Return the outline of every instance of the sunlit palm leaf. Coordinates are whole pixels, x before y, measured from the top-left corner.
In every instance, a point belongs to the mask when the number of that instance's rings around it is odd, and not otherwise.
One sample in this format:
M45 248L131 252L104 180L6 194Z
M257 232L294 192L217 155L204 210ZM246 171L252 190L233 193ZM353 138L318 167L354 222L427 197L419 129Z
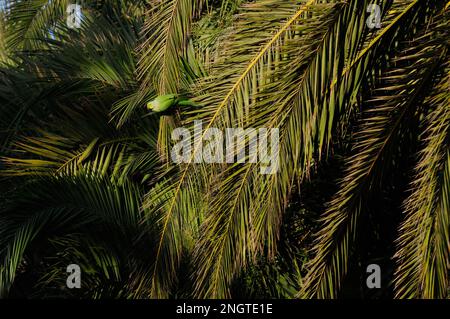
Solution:
M449 233L450 225L449 221L450 203L450 108L450 76L449 62L442 66L443 77L425 101L425 105L432 111L426 121L426 131L422 139L424 144L416 170L416 175L412 184L412 193L405 203L406 217L399 230L397 261L397 268L395 280L398 298L447 298L449 283L448 275L450 238Z
M323 216L322 220L324 224L318 234L314 248L315 257L309 262L310 268L300 295L304 297L329 298L336 297L343 279L348 269L348 259L352 252L357 234L357 227L360 221L360 215L369 208L364 206L369 202L371 192L375 192L386 174L398 164L394 159L400 141L406 144L405 137L410 129L408 125L414 125L418 110L416 104L422 95L434 72L444 51L442 37L434 38L440 32L438 27L429 31L424 31L422 36L417 36L417 41L407 43L408 49L390 61L389 66L384 72L374 90L373 95L368 102L370 106L357 133L354 148L354 156L349 158L344 177L340 184L340 189L331 202L327 211ZM422 76L417 76L417 70L421 72Z

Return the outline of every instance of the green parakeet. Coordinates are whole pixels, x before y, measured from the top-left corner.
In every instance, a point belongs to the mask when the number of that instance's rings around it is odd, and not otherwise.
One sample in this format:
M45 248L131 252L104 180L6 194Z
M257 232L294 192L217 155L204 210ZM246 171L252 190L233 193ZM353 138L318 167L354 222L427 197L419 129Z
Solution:
M169 109L170 107L178 105L182 106L185 105L195 106L195 104L191 101L185 98L180 98L175 94L169 94L165 95L161 95L155 98L154 100L147 103L147 109L151 110L155 112L163 112Z

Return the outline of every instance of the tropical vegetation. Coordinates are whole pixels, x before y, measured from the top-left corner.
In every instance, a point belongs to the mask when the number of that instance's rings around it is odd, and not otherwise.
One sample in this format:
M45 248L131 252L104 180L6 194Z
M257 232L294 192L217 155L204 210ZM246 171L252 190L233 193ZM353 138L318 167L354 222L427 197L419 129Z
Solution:
M66 22L74 16L67 9L76 0L6 0L0 8L0 297L42 298L450 298L450 45L449 2L437 0L92 0L78 1L82 14L79 29ZM191 126L198 119L207 127L278 128L280 132L279 173L260 175L259 165L252 162L220 164L192 163L174 164L170 158L172 129ZM381 267L382 288L370 290L366 285L366 266L373 263ZM66 267L70 264L81 265L82 289L68 289ZM371 27L369 4L376 4L380 10L380 28ZM200 141L194 138L192 148L198 149Z

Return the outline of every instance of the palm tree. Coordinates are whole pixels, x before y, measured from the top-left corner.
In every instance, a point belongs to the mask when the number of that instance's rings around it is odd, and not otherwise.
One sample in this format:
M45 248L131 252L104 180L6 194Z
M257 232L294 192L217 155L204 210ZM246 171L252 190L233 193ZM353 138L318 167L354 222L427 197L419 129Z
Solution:
M1 195L0 218L0 296L49 296L143 298L192 297L198 298L261 297L335 298L357 293L364 297L449 298L450 80L448 5L443 1L387 1L245 0L84 1L81 28L68 29L65 14L69 0L11 0L0 18L0 46L5 47L0 56ZM258 163L205 164L193 163L175 164L170 161L171 133L176 126L189 126L201 119L207 128L279 128L279 173L261 175ZM365 289L360 277L369 263L382 263L384 288L379 297ZM192 104L173 107L162 114L147 112L146 103L168 93L191 100ZM83 268L86 289L73 291L65 288L65 266L75 263ZM381 11L381 28L369 28L367 6L375 3ZM192 140L193 158L199 149L204 134Z

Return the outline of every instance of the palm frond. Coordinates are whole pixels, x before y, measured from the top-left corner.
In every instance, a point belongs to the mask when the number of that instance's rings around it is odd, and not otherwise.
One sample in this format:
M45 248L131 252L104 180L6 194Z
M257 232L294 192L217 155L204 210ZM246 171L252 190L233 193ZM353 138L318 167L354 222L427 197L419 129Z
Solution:
M400 141L405 144L405 137L418 129L411 130L410 125L418 125L415 119L420 113L416 104L421 98L445 50L440 28L436 26L420 35L415 36L415 40L403 45L409 47L391 60L372 92L367 107L367 111L356 134L353 155L349 158L344 177L340 183L340 189L329 204L329 207L322 217L323 226L318 233L314 249L314 257L309 263L309 269L300 293L300 297L332 298L336 297L348 268L348 259L352 253L357 235L357 228L362 214L367 212L372 193L379 187L381 182L390 171L400 164L394 160ZM416 76L419 69L421 76Z
M399 230L398 249L396 254L397 266L395 277L396 297L401 298L446 298L449 284L449 233L450 189L450 155L449 144L450 120L449 97L450 85L448 55L447 56L447 63L442 65L443 76L426 99L424 103L431 111L426 120L427 125L422 139L424 146L420 154L420 158L416 168L416 174L411 185L412 193L405 202L406 217Z
M201 9L202 0L189 1L185 0L171 0L167 1L154 1L151 3L152 7L147 11L147 19L141 35L143 39L140 49L141 61L140 59L138 73L143 81L143 85L142 89L147 90L151 87L160 94L177 93L179 90L179 84L181 79L180 70L180 58L184 57L186 50L191 28L191 24L195 14Z
M238 101L233 97L244 91L246 83L254 78L253 74L258 74L264 64L273 65L266 58L275 55L284 40L288 41L290 32L294 33L300 30L300 26L294 28L297 24L297 20L305 15L312 2L308 2L308 6L301 6L296 10L292 10L292 6L286 4L283 11L278 4L268 1L261 4L248 4L248 19L257 19L258 15L252 15L252 11L258 8L262 11L272 10L279 6L278 15L273 15L272 19L281 21L280 27L276 28L261 24L261 31L262 37L258 40L261 46L255 40L254 34L250 35L253 40L248 43L251 49L247 59L237 64L233 59L237 54L231 55L227 65L236 65L241 71L225 77L228 84L219 89L215 89L213 94L203 96L212 100L207 103L199 99L198 103L205 106L201 111L203 116L208 112L213 115L209 116L205 130L213 125L221 127L228 127L223 120L231 106L238 108L244 100ZM197 168L202 170L202 165L193 166L188 163L182 170L176 179L169 186L173 192L173 196L168 203L163 230L163 238L170 235L164 232L174 216L184 215L184 207L199 207L189 200L198 197L193 194L210 179L209 173L197 173ZM236 50L242 51L242 45L236 40L234 45ZM217 68L229 73L229 68L225 70L225 64L220 64ZM198 150L198 142L195 138L194 145L194 155ZM189 197L181 200L181 195ZM322 6L322 10L326 10L326 6ZM241 23L245 26L245 18ZM190 162L193 162L193 154ZM244 35L250 36L249 32ZM217 84L222 82L218 80ZM184 200L185 204L181 205Z
M121 186L117 186L106 180L81 175L77 177L64 177L45 179L27 185L13 196L20 194L21 198L1 211L1 242L0 291L2 296L6 296L16 276L18 267L22 264L24 254L29 250L33 242L47 229L51 229L55 235L81 231L95 224L98 230L107 229L123 239L122 236L131 236L130 239L140 233L139 223L141 219L139 209L139 198L141 193L138 187L128 183Z
M27 1L13 0L8 4L7 11L7 41L9 49L16 50L31 49L37 46L38 39L44 36L48 36L51 29L59 22L63 21L67 7L71 2L67 0L37 0Z

